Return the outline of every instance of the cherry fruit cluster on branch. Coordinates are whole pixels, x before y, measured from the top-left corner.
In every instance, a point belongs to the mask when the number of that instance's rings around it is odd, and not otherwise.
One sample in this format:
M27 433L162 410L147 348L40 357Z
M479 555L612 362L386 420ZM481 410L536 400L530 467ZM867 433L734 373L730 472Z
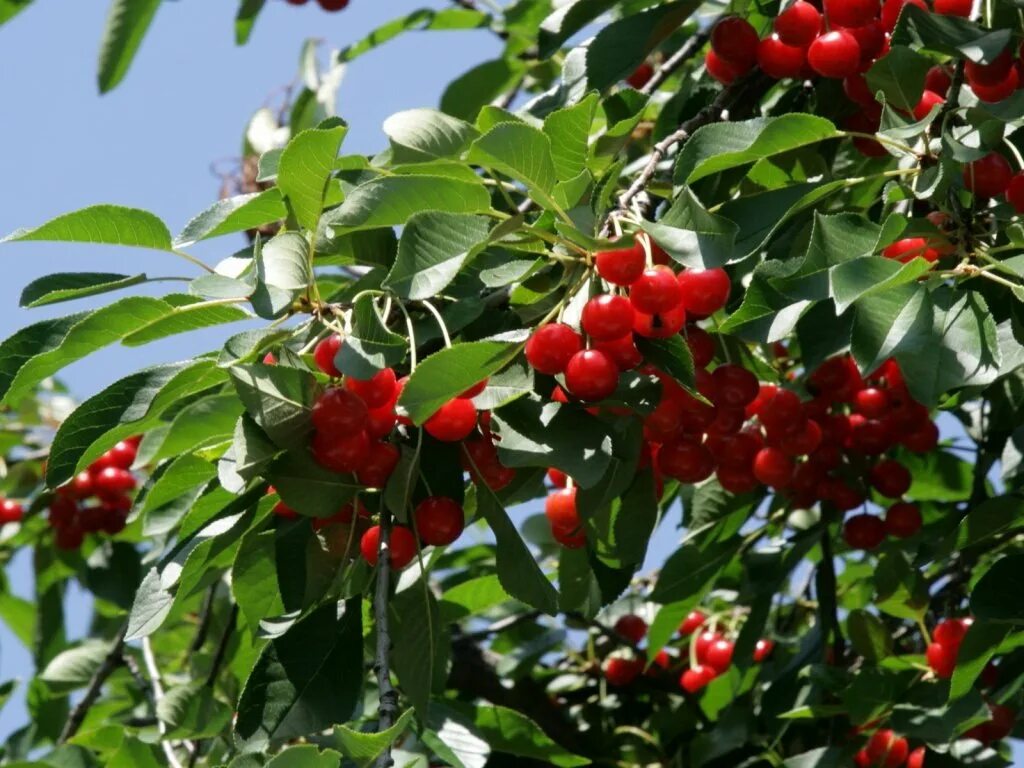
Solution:
M324 10L330 12L340 11L346 8L349 4L350 0L316 0L317 4ZM305 5L310 0L285 0L288 4L298 6Z
M58 488L49 504L49 522L54 531L55 543L59 549L68 550L79 549L88 533L116 534L124 530L132 501L131 493L138 484L131 470L135 462L142 436L135 436L119 442L100 456L68 483Z

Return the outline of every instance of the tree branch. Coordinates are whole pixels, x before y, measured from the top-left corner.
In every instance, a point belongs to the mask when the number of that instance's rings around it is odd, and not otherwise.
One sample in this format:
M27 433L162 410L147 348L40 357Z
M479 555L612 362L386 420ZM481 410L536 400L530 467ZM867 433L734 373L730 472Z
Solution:
M232 608L225 627L217 646L210 670L204 685L212 691L215 686L217 677L226 655L226 651L235 627L239 611L238 605L234 604ZM187 765L188 768L193 768L200 757L202 740L194 740ZM211 607L209 613L212 614L212 605ZM215 591L211 587L211 594Z
M827 521L822 528L821 541L822 559L818 569L817 580L817 594L823 631L832 633L833 638L834 663L840 663L845 653L845 645L838 613L837 582L830 529Z
M90 708L94 705L100 694L103 685L110 676L123 662L124 639L127 631L126 623L116 637L109 651L94 674L82 699L72 710L57 741L57 745L64 744L78 732Z
M374 602L375 621L377 636L375 665L379 694L378 731L385 731L395 723L398 712L398 695L391 683L389 661L391 646L389 625L390 569L390 542L392 519L390 511L382 506L380 517L380 534L377 567L377 581ZM387 768L393 764L390 744L379 757L376 764L380 768Z
M193 654L197 653L205 643L208 634L209 626L212 616L212 611L217 589L217 583L209 588L199 615L199 620L196 634L190 647L190 653Z
M160 702L163 698L164 693L159 671L149 638L147 637L142 639L142 648L143 660L150 679L150 684L153 694L154 708L158 707ZM171 768L184 768L175 752L175 743L164 740L167 731L166 724L158 717L158 730L161 736L160 745Z
M651 94L656 90L703 47L711 35L708 30L696 33L674 54L663 62L655 71L650 79L638 91L644 94Z

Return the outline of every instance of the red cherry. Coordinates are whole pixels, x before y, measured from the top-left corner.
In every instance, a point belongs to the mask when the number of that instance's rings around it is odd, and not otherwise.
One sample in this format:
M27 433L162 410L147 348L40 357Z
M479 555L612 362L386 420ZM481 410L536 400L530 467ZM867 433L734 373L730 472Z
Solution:
M918 120L924 120L932 111L935 106L945 104L945 98L937 93L933 92L929 90L925 90L922 94L921 98L913 110L914 117Z
M743 75L745 71L737 67L723 59L714 52L714 50L709 48L706 53L704 62L707 73L715 80L720 83L727 86L732 84L736 79Z
M272 509L272 514L287 520L296 519L299 517L299 513L293 509L284 502L279 500Z
M730 641L724 639L720 639L713 643L707 650L705 655L707 663L720 674L725 672L731 664L734 650L734 644Z
M581 525L576 506L576 486L557 490L548 495L545 501L545 515L554 531L565 533L575 532Z
M732 364L725 364L717 367L711 374L715 389L710 399L717 405L739 408L744 407L756 399L760 391L760 387L756 377L751 372L740 366Z
M309 0L286 0L289 4L299 6L299 5L303 5Z
M937 426L933 423L929 421L922 424L919 428L908 434L903 435L900 443L913 452L918 453L927 453L933 450L937 446L939 437L939 431Z
M714 669L707 665L698 664L682 672L680 680L680 685L683 690L690 694L695 694L711 682L717 675Z
M835 78L843 78L854 73L859 69L861 56L860 46L855 37L845 30L836 29L820 36L807 48L807 61L813 70L824 77Z
M865 70L878 58L888 52L889 43L885 28L879 20L874 20L864 25L846 29L857 41L861 50L861 69Z
M640 659L630 659L614 656L607 659L603 667L604 676L612 686L621 687L631 684L642 673L644 665Z
M456 442L462 440L471 434L477 425L477 411L472 401L461 398L453 398L438 409L423 425L428 434L440 441L447 442Z
M762 662L774 651L774 642L771 640L762 638L757 641L754 649L753 658L756 663Z
M993 85L986 85L976 82L968 82L975 94L981 101L994 104L1003 101L1016 91L1020 83L1020 75L1016 67L1010 69L1003 80Z
M397 384L397 379L394 370L390 368L384 368L371 378L366 380L347 377L345 383L347 389L353 392L362 399L368 408L373 409L384 407L395 399Z
M889 535L899 538L908 538L916 534L922 528L922 518L919 508L913 504L903 502L892 505L887 511L885 521L885 530Z
M101 498L109 498L119 496L135 488L136 484L134 476L126 470L116 467L107 467L93 477L94 493Z
M21 504L13 500L4 498L0 500L0 525L8 523L12 523L19 522L23 516L23 508Z
M50 525L57 528L70 526L74 525L79 509L77 504L71 499L59 496L55 496L49 506L49 511L48 518Z
M870 387L855 393L853 404L856 412L867 418L881 419L888 414L890 409L889 397L886 390Z
M325 374L333 378L338 378L343 374L336 368L334 360L342 345L342 338L338 335L332 335L319 341L314 350L314 360L318 368Z
M965 187L981 198L991 198L1004 194L1013 176L1013 172L1009 163L1003 155L993 152L980 159L967 164L963 171L963 179Z
M489 380L485 378L460 394L459 397L465 399L472 399L483 393L486 388Z
M539 326L530 337L525 346L525 355L530 366L540 373L551 375L562 373L573 356L582 349L583 341L579 334L567 325L558 323Z
M120 441L113 446L105 455L109 456L109 465L121 468L127 470L131 468L135 461L137 454L137 444L127 441Z
M964 619L953 618L941 621L936 626L933 633L933 638L935 642L950 648L959 648L971 625L974 620L968 618Z
M653 67L648 62L643 62L633 71L625 81L634 89L641 89L650 80L654 73Z
M951 76L947 69L940 65L936 65L927 70L925 81L925 89L941 95L946 94L952 82Z
M908 744L905 738L899 737L890 729L880 729L875 732L869 740L865 750L875 763L886 768L897 768L905 762L909 752Z
M843 529L843 535L846 542L852 549L867 550L872 550L881 544L885 537L886 532L884 523L880 518L869 514L859 514L847 520Z
M362 485L372 488L384 488L399 462L400 458L400 452L398 448L390 443L377 441L370 444L369 449L363 461L356 474L358 482Z
M993 703L988 704L992 717L989 723L989 734L992 741L999 741L1008 737L1012 733L1016 719L1016 715L1015 711L1005 706Z
M680 273L677 279L682 292L682 301L687 311L700 316L709 316L725 306L728 300L731 284L728 274L721 268L708 269L690 268Z
M822 440L822 431L819 423L811 419L806 419L803 428L800 432L785 436L779 440L778 446L780 450L788 456L793 457L808 455L812 454L819 446Z
M909 490L912 482L911 474L908 469L895 460L882 460L872 467L870 473L870 481L873 487L884 496L891 498L899 498Z
M909 754L906 764L906 768L925 768L926 747L918 747ZM938 12L938 0L936 1L936 11Z
M859 73L855 73L848 76L843 79L843 89L849 99L859 105L870 108L877 105L874 93L868 85L864 76Z
M607 294L589 299L582 311L581 324L584 331L592 338L598 340L612 340L621 338L628 334L632 331L635 311L630 300L623 296Z
M720 633L709 630L705 630L699 634L693 642L695 643L695 654L701 663L705 663L707 657L707 653L714 644L723 638Z
M870 23L880 14L879 0L825 0L824 5L825 16L832 25L844 27L859 27Z
M694 440L688 438L664 444L657 455L658 466L663 473L683 483L691 484L700 482L711 476L715 469L716 464L714 458L705 446Z
M465 526L465 517L462 507L452 499L445 497L429 497L418 504L414 513L417 533L423 543L435 546L444 546L452 543L460 536Z
M397 422L397 415L393 406L389 405L381 408L368 411L367 426L367 430L370 436L374 438L381 439L387 437L393 430Z
M907 263L918 256L932 262L938 258L938 253L930 247L927 238L912 237L898 240L885 248L883 252L883 257Z
M84 499L94 495L94 484L92 475L88 470L84 470L78 473L66 487L70 496L76 499Z
M641 336L648 338L668 338L676 335L681 331L686 321L686 309L681 303L666 312L652 315L640 312L634 312L633 331Z
M714 338L705 330L695 325L691 325L686 328L685 337L693 359L694 367L699 368L705 368L714 358L716 347Z
M330 387L316 401L312 410L312 422L315 429L326 432L342 434L363 429L367 426L368 410L363 400L351 391L338 387Z
M999 85L1008 77L1009 73L1014 66L1014 58L1009 48L999 54L995 59L985 65L968 59L965 63L964 69L965 77L972 86L976 84L990 87Z
M655 315L675 309L681 302L682 296L682 290L673 271L669 267L662 265L656 265L650 268L645 269L639 278L630 286L629 299L637 311L650 315Z
M594 257L597 271L600 277L610 283L621 286L627 286L633 283L643 272L647 262L646 251L638 238L632 246L613 250L597 252Z
M416 556L416 541L412 531L408 528L396 525L392 527L389 542L389 562L391 567L396 570L403 570ZM374 525L365 531L360 540L360 550L363 558L372 568L377 566L380 546L381 526Z
M806 48L788 45L781 40L776 33L760 41L756 50L758 65L763 72L774 79L796 78L802 74L806 63Z
M973 0L933 0L933 9L937 14L957 16L967 18L970 16L973 6Z
M607 354L621 371L626 371L635 368L643 362L643 358L636 346L631 332L618 339L596 342L593 347Z
M707 619L706 615L702 612L698 610L692 610L686 617L679 627L679 633L684 636L690 636L705 623Z
M549 468L546 473L546 477L553 486L557 488L565 488L568 484L568 476L563 472L555 468Z
M596 349L578 351L569 361L565 371L565 383L568 390L573 396L586 401L597 401L606 399L614 393L618 385L619 370L610 356Z
M332 471L340 473L354 473L362 466L369 450L370 441L366 431L345 434L333 434L322 432L314 433L311 448L312 455L315 461L322 466Z
M262 360L263 364L268 365L277 365L278 361L277 357L275 356L273 352L267 352L264 356ZM305 0L302 1L305 2Z
M1006 192L1006 196L1007 200L1018 214L1024 213L1024 172L1019 172L1012 177L1008 185Z
M797 0L775 18L773 25L774 31L782 42L790 46L807 47L817 37L821 30L821 15L815 6L804 0Z
M771 437L793 433L803 430L806 420L803 410L803 405L798 395L790 390L781 389L777 388L772 397L759 410L758 417Z
M786 488L792 480L794 469L794 462L782 450L771 447L767 447L760 450L754 459L753 472L758 481L776 490Z
M628 614L619 618L614 625L614 631L618 634L634 644L639 644L647 634L648 627L646 622L639 616L632 614Z
M64 527L57 528L55 535L55 544L57 548L65 551L79 549L84 541L85 531L77 526Z
M856 768L872 768L874 762L865 749L859 749L854 756L854 764Z
M884 0L880 16L882 24L886 32L890 33L894 30L904 6L909 5L914 5L926 12L930 11L925 0Z
M317 0L317 1L322 9L329 12L336 12L344 9L349 5L349 0Z
M712 31L710 40L712 48L717 56L743 71L747 71L754 65L756 56L755 52L758 42L757 32L749 22L738 17L733 16L724 18L717 22Z

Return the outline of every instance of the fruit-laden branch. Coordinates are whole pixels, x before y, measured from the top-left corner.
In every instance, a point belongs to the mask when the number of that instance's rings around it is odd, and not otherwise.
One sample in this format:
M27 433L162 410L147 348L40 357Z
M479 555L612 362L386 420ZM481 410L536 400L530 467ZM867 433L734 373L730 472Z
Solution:
M126 623L115 638L109 651L94 674L82 699L71 711L57 742L58 745L64 744L78 732L89 710L96 702L99 697L103 685L110 676L123 662L124 639L127 631Z
M385 731L394 724L398 713L398 695L391 682L390 675L389 656L391 648L389 624L390 568L390 544L392 525L392 518L389 510L382 506L380 517L380 532L377 567L377 581L374 602L375 626L377 634L375 663L374 667L377 678L379 694L378 731ZM377 768L387 768L393 764L389 745L377 760Z
M657 68L649 80L639 90L642 94L649 95L656 90L681 67L701 50L710 37L710 31L702 31L696 33L686 41L683 46ZM708 30L712 29L709 25Z

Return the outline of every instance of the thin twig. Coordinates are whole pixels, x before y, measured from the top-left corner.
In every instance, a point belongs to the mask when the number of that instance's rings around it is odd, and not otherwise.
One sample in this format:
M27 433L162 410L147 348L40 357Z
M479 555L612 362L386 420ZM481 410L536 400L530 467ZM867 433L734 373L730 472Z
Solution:
M695 34L674 54L663 62L655 71L650 79L639 89L640 93L649 95L656 90L703 47L711 35L706 30Z
M217 589L217 584L213 584L209 589L200 612L197 631L190 648L190 653L195 654L204 646L213 612L213 607Z
M239 612L239 606L233 605L224 630L218 643L208 676L204 686L212 690L215 686L220 669L226 656L226 651L234 630ZM193 768L197 762L201 752L202 740L197 740L192 743L192 748L187 765L188 768Z
M158 707L160 702L163 698L164 692L159 671L149 638L147 637L142 640L142 653L153 694L154 706ZM158 728L161 738L161 747L169 764L173 768L185 768L175 753L175 743L164 740L167 730L166 724L158 717Z
M391 645L389 625L390 567L390 540L392 525L391 512L383 506L380 515L380 532L377 567L377 583L374 601L375 621L377 635L375 665L379 694L378 719L378 731L385 731L394 724L398 711L398 695L391 683L389 660ZM376 764L380 768L388 768L393 765L390 744L378 758Z
M127 623L118 633L109 651L94 674L82 699L71 712L57 741L58 746L63 744L75 735L80 728L90 708L94 705L100 694L103 685L110 676L123 662L124 639L127 629Z
M821 543L822 557L818 572L817 587L817 596L821 613L822 629L826 637L829 631L833 636L833 645L834 663L840 664L845 652L845 645L838 613L837 581L835 567L830 528L827 523L822 526Z

